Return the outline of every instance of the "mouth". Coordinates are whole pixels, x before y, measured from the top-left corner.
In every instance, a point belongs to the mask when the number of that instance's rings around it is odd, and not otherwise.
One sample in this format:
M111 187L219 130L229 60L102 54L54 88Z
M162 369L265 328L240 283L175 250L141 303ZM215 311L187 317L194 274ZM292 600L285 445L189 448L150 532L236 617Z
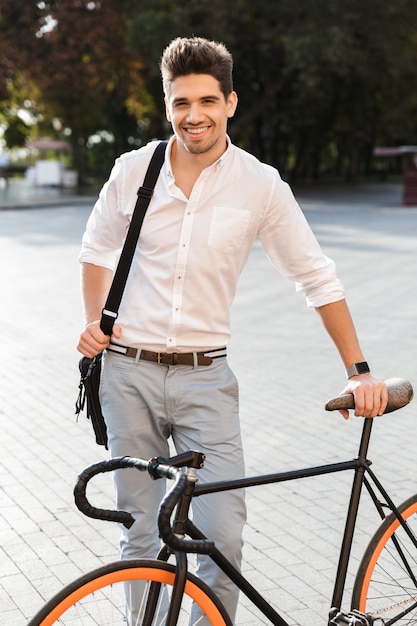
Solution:
M208 131L210 127L206 125L207 126L195 127L185 127L183 130L190 136L194 139L198 139L204 136L204 134Z

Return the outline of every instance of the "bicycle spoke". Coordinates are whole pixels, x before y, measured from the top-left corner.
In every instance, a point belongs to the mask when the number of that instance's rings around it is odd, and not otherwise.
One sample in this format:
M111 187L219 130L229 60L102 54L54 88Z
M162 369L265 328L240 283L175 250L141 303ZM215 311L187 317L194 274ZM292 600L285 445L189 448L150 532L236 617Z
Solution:
M352 597L354 607L383 620L385 624L412 625L417 624L417 550L414 539L417 535L417 496L414 496L400 507L403 517L407 522L410 534L400 525L392 513L383 523L368 547L360 566Z

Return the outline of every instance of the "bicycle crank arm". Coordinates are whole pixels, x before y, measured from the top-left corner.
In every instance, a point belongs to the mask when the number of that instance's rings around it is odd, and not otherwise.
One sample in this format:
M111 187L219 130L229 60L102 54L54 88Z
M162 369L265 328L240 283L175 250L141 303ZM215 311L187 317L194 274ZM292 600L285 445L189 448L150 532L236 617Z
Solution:
M381 618L372 616L371 614L365 614L355 610L348 613L341 612L336 608L330 609L328 626L372 626L378 623L383 626L384 622Z

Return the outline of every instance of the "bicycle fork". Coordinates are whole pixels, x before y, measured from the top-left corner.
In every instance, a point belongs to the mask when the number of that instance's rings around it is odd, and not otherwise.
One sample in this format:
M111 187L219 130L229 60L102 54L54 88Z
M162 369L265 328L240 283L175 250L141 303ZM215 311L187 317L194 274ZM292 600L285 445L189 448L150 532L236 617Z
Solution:
M188 567L187 553L180 551L174 551L175 561L176 566L175 571L175 577L170 600L167 611L166 626L176 626L178 622L182 602L187 579ZM177 535L181 537L185 537L185 531L192 495L197 478L196 467L187 467L187 483L185 492L178 507L175 515L174 528ZM154 623L153 620L156 608L160 600L161 584L153 582L151 586L148 597L145 617L143 621L143 626L150 626ZM168 549L167 545L163 547L158 555L157 559L167 562L172 552Z

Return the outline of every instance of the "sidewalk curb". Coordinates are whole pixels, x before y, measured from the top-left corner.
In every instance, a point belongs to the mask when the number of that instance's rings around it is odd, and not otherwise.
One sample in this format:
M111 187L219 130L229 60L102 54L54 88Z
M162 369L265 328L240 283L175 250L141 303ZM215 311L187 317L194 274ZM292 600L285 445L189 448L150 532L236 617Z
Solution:
M25 209L54 208L64 206L84 205L89 204L93 205L95 201L95 196L80 196L78 197L71 196L62 198L41 199L28 202L16 202L0 203L0 211L7 211Z

